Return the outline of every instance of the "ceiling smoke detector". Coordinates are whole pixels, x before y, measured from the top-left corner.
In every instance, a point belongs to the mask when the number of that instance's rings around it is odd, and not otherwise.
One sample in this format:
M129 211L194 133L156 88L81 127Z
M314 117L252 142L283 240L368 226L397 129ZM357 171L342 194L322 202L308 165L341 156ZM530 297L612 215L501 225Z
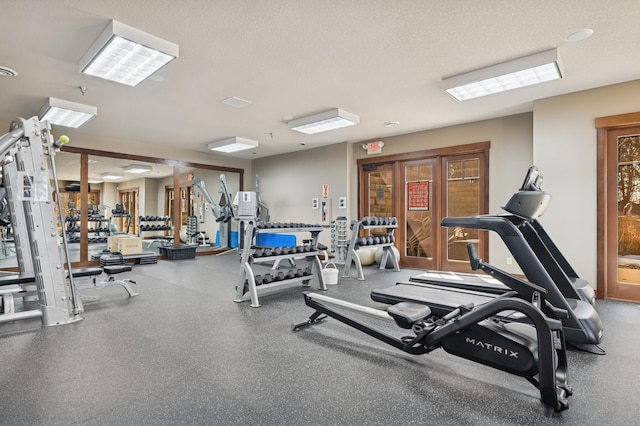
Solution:
M0 65L0 76L5 77L13 77L18 75L18 72L10 68L3 66Z

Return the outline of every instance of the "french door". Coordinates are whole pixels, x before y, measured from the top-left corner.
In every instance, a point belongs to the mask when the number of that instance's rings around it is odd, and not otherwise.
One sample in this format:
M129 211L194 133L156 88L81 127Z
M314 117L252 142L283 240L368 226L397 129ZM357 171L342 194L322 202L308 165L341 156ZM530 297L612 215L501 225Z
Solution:
M487 213L488 168L486 151L464 154L435 155L430 157L415 159L400 159L388 163L361 165L360 178L360 216L397 216L399 225L395 232L397 247L400 253L400 265L409 267L470 272L467 251L467 243L476 244L481 256L487 260L486 232L465 228L441 228L440 223L444 217L472 216Z
M598 258L598 297L612 298L621 300L640 301L640 125L622 128L608 128L603 130L606 136L599 135L599 145L603 145L599 167L599 176L603 177L602 190L598 190L600 207L600 194L605 194L601 213L599 208L598 233L599 237ZM600 243L603 234L604 244Z

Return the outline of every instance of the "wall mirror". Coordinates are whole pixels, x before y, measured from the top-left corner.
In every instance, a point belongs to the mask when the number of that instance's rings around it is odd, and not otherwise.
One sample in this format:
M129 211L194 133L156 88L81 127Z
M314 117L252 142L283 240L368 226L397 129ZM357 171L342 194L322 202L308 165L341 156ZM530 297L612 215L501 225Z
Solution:
M226 196L222 195L221 174L224 178L231 199L242 188L243 170L145 157L98 151L72 147L66 148L56 155L56 167L62 207L62 219L58 223L59 238L67 237L70 260L74 266L82 266L99 260L99 256L112 250L108 244L110 236L124 234L141 237L143 251L161 252L161 247L178 244L191 244L196 246L199 254L217 253L228 248L226 234L237 236L235 221L225 222L217 221L221 203L227 203ZM15 270L18 266L11 226L3 226L0 250L0 269Z

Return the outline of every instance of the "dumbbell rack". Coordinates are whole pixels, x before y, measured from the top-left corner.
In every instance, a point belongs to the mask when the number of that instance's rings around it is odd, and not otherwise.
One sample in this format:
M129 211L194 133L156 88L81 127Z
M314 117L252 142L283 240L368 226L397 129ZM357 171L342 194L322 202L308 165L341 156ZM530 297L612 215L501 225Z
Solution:
M139 235L143 232L148 232L169 231L172 229L170 216L139 216ZM154 225L148 225L143 223L146 222L154 222Z
M352 233L343 270L342 277L349 277L351 262L355 263L357 274L357 279L362 281L365 280L361 262L356 252L360 248L381 248L383 249L380 265L380 269L386 269L387 262L390 257L393 264L393 271L400 271L398 261L392 249L395 242L394 230L398 227L396 217L381 218L373 217L365 217L358 221L352 221L351 226ZM378 238L377 242L382 237L371 237L359 238L360 230L380 229L382 228L386 229L388 235L384 236L385 242L382 242L370 244L368 239ZM367 244L362 244L363 239L367 239Z
M102 243L107 241L107 237L109 233L109 220L101 215L90 215L88 218L88 222L94 225L88 229L89 235L87 240L91 243ZM67 242L72 243L80 242L80 215L74 215L72 216L65 217L65 230L62 231L67 233Z
M348 231L348 222L346 218L341 216L331 223L330 229L331 235L331 249L335 256L333 260L336 264L342 265L345 264L350 241L347 235Z
M252 224L246 225L244 232L244 243L241 256L241 272L236 287L236 295L234 302L240 302L251 300L251 307L260 307L258 295L263 295L272 293L296 283L300 283L304 286L309 286L309 281L313 278L314 266L320 289L327 290L322 273L322 266L318 257L317 244L318 235L324 228L320 225L290 224L290 227L265 227L260 222L257 226ZM306 246L269 248L267 255L262 255L266 249L255 247L255 240L259 232L268 233L278 233L311 232L311 242ZM252 265L257 263L268 262L274 262L274 269L282 260L305 259L307 263L304 269L299 268L285 272L281 270L273 269L273 275L278 278L281 273L283 278L266 283L258 283ZM291 251L295 248L295 253Z

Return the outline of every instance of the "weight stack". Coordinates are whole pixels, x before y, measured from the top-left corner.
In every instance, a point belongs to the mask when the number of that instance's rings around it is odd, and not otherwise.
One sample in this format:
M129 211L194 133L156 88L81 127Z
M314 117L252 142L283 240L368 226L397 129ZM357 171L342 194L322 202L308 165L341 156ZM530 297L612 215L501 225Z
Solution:
M334 255L333 261L337 264L344 264L346 260L349 243L349 239L347 234L348 230L348 220L343 216L339 216L331 224L331 248Z

